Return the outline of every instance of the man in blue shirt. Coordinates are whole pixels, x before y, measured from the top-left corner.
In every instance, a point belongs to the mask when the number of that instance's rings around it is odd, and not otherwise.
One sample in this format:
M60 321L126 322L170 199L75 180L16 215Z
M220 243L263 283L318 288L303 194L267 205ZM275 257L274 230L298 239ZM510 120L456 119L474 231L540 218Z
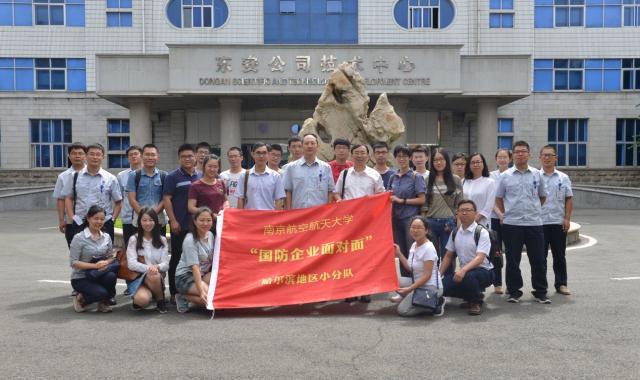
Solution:
M555 281L554 285L557 292L564 295L572 294L567 286L567 268L565 255L567 233L570 227L570 222L573 209L573 196L571 182L566 174L556 169L557 155L556 148L552 145L547 145L540 151L540 159L542 163L543 174L542 178L547 191L547 196L542 208L544 237L545 265L549 246L552 252Z
M188 194L191 183L197 180L201 177L200 173L196 171L196 157L194 147L190 144L182 144L178 150L178 158L180 167L168 174L166 178L163 190L164 198L163 197L164 206L167 212L171 229L171 256L169 270L169 282L171 297L171 302L175 304L175 295L177 291L175 284L175 272L181 256L183 240L188 232L191 224L191 217L188 211Z
M282 179L280 174L267 166L269 152L266 144L262 142L257 142L252 147L252 157L255 163L254 167L245 171L240 175L236 192L238 199L238 209L244 209L269 210L282 209L285 195ZM249 177L245 178L248 172ZM247 187L245 190L245 182Z
M135 233L135 228L133 224L133 210L129 201L127 190L127 185L130 174L141 168L142 164L141 158L142 152L142 148L136 145L132 145L125 151L130 165L130 167L118 173L117 177L120 185L123 198L122 207L120 218L122 222L123 240L123 244L126 250L129 237Z
M530 262L533 291L534 296L539 303L547 304L551 302L546 295L547 289L546 269L544 247L544 237L542 225L542 206L545 202L546 192L541 172L535 168L528 165L530 154L530 146L524 141L516 141L513 146L514 166L501 174L498 189L496 193L496 206L504 215L502 228L506 251L506 280L509 303L518 303L522 295L523 280L520 270L520 263L523 245L527 246L527 256Z
M164 212L163 191L164 180L166 180L167 173L161 170L156 167L159 156L158 148L153 144L145 144L142 149L142 159L143 165L141 169L131 172L128 178L127 185L127 194L134 213L132 217L134 226L137 227L137 218L142 208L149 207L153 208L158 215L160 225L164 228L167 222L165 213Z

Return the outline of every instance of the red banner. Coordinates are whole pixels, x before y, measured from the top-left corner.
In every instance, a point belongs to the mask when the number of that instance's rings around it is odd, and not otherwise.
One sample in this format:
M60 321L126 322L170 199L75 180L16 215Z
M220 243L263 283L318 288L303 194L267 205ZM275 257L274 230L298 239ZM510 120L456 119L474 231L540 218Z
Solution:
M266 211L227 209L218 224L219 238L217 244L208 303L209 307L217 309L276 306L341 299L349 297L393 291L399 287L395 266L391 221L390 192L306 209L283 211Z

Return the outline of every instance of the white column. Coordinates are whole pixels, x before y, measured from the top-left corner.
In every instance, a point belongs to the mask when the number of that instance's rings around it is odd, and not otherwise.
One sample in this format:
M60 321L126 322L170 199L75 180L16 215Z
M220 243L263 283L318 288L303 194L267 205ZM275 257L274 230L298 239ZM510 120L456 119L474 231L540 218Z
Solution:
M151 103L149 99L142 98L138 99L133 99L129 101L130 123L130 144L142 146L148 143L152 143Z
M478 99L478 113L477 124L478 128L477 143L477 151L483 154L488 161L494 154L497 148L497 101L494 99Z
M241 147L241 127L240 123L241 119L241 110L242 100L238 98L219 98L220 110L220 139L223 168L228 170L228 162L224 158L228 149L233 146Z

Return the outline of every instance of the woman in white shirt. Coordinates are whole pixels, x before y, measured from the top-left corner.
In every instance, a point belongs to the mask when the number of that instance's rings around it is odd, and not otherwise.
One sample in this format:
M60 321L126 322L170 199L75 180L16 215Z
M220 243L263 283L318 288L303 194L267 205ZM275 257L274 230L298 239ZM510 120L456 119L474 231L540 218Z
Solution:
M485 159L483 155L479 153L473 153L466 162L465 175L465 179L463 183L463 192L466 198L471 200L476 204L478 208L475 222L489 228L491 224L491 215L495 202L495 196L497 187L495 181L491 179Z
M150 207L145 207L140 211L137 221L137 233L129 239L127 250L127 263L129 270L140 273L136 279L127 283L127 289L133 300L132 307L136 310L146 307L151 302L152 298L156 300L157 311L163 314L167 312L167 308L164 295L164 277L169 267L168 246L166 238L163 234L162 226L159 222L157 213Z
M495 158L498 169L490 172L490 177L495 181L497 190L501 173L507 170L512 159L512 153L510 150L502 148L497 150L495 154ZM494 204L491 216L491 229L496 232L497 243L502 247L502 223L503 215L499 208ZM502 285L502 268L494 266L493 273L494 271L494 293L499 294L503 294L504 292ZM506 254L506 249L503 249L503 253Z
M440 316L444 314L445 298L442 296L443 292L441 279L437 265L438 258L437 253L433 244L427 237L429 231L427 219L422 216L416 216L411 219L410 223L409 232L414 241L410 249L408 258L406 258L400 250L399 246L395 243L395 255L400 260L400 264L411 274L411 277L400 277L400 287L397 291L398 294L390 299L394 302L399 302L397 311L400 316L407 317L423 314L431 314L427 310L413 305L412 300L414 291L419 288L429 288L433 290L437 289L438 298L439 298L438 308L433 315Z

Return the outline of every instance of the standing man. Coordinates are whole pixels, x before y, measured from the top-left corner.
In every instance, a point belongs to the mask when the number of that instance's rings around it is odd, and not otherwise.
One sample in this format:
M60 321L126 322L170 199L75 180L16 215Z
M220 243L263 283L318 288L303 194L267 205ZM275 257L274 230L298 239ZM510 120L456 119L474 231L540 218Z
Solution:
M476 222L477 210L475 203L470 200L463 200L458 203L457 214L461 226L452 232L446 246L446 252L440 267L440 272L443 277L444 296L461 298L467 303L463 306L469 306L469 315L480 315L482 311L483 295L485 288L491 285L493 281L493 266L490 260L491 248L491 243L488 231ZM446 274L448 268L454 261L457 256L459 263L458 269L453 273Z
M130 174L134 172L142 167L142 162L141 157L143 149L136 145L132 145L127 149L126 153L130 166L131 167L118 173L117 177L123 197L122 209L120 214L123 227L123 245L125 249L127 248L129 237L135 233L135 228L133 225L133 209L129 201L126 188Z
M314 134L308 133L303 136L303 157L296 161L288 164L284 177L284 185L286 193L286 198L285 209L294 209L305 208L330 203L333 198L334 187L335 188L330 166L325 162L320 160L316 157L318 149L318 137Z
M196 170L200 172L202 174L204 170L203 167L204 158L211 154L211 147L209 143L203 141L197 144L195 150L196 148Z
M336 197L337 201L353 199L365 196L377 194L385 191L380 173L366 165L369 159L369 148L365 145L356 144L351 149L351 156L353 160L354 166L343 170L339 175L336 186ZM371 302L371 298L368 294L359 297L360 302L365 303ZM358 296L345 299L348 302L354 302L358 300Z
M349 168L353 166L353 162L348 160L350 147L350 142L343 138L336 138L333 143L334 153L335 159L329 162L332 172L334 183L337 181L338 177L343 170Z
M72 228L72 236L79 232L89 208L95 204L104 208L106 218L102 230L110 235L113 242L114 236L114 222L120 213L122 205L122 195L119 183L116 177L101 167L104 156L104 146L96 143L87 147L87 166L74 174L70 181L66 181L63 193L65 197L65 205L67 214L73 221Z
M428 152L423 146L419 145L412 149L411 160L416 169L415 168L416 173L420 174L424 179L426 184L428 182L429 172L426 168L428 163Z
M382 176L383 184L385 189L389 190L389 186L391 177L395 174L395 170L387 166L389 150L387 143L383 142L377 142L372 146L375 162L374 169Z
M255 163L254 167L241 173L238 182L238 187L236 193L238 200L238 208L243 209L270 210L283 209L285 194L282 178L278 172L273 170L267 166L268 156L269 153L266 144L262 142L257 142L252 147L252 157Z
M171 229L171 257L169 267L169 281L171 297L171 303L175 304L175 295L177 292L175 282L175 272L181 257L183 240L188 232L191 224L191 217L188 211L188 195L189 189L192 183L200 178L201 174L196 171L196 157L194 147L190 144L182 144L178 150L178 158L180 167L168 174L165 181L165 185L163 189L163 200L164 206L167 212Z
M294 162L302 158L303 154L303 144L302 140L298 135L294 135L288 139L288 150L289 154L288 159L289 163Z
M269 144L268 147L269 156L268 159L268 167L282 175L284 171L280 167L280 163L282 159L283 150L280 144Z
M527 255L531 267L532 293L539 303L548 304L552 302L547 296L547 286L544 244L544 236L542 224L542 206L545 202L546 196L546 190L540 171L528 165L530 154L530 146L524 141L516 141L513 146L514 166L501 174L496 195L496 205L500 212L504 215L502 228L506 251L506 281L509 303L519 303L522 293L523 280L520 269L520 264L523 246L527 246Z
M163 187L166 180L167 172L160 170L156 167L159 157L159 149L153 144L145 144L142 149L142 168L130 173L126 184L128 198L134 212L133 219L135 225L137 222L137 218L143 207L150 207L154 209L158 215L159 223L164 234L167 221L164 211L163 192ZM134 225L134 228L138 226Z
M72 181L75 173L80 171L85 167L86 155L86 147L83 143L75 142L68 147L68 156L71 166L66 170L58 175L54 189L53 196L56 200L56 207L58 218L58 227L60 232L65 234L65 238L69 247L74 235L73 234L73 221L71 217L65 218L65 197L63 194L64 187L66 186L67 182Z
M570 224L573 208L573 196L570 178L564 173L556 169L557 155L556 148L552 145L547 145L542 148L540 154L543 170L542 178L547 192L546 200L542 207L544 239L545 267L546 274L546 261L549 247L551 248L555 280L554 285L557 292L563 295L572 294L567 286L566 245L566 239Z
M231 208L237 208L238 200L236 193L235 195L238 185L238 180L243 170L242 166L243 156L241 148L237 147L231 147L227 152L227 156L230 167L230 169L222 172L219 177L222 179L227 190L228 200Z

